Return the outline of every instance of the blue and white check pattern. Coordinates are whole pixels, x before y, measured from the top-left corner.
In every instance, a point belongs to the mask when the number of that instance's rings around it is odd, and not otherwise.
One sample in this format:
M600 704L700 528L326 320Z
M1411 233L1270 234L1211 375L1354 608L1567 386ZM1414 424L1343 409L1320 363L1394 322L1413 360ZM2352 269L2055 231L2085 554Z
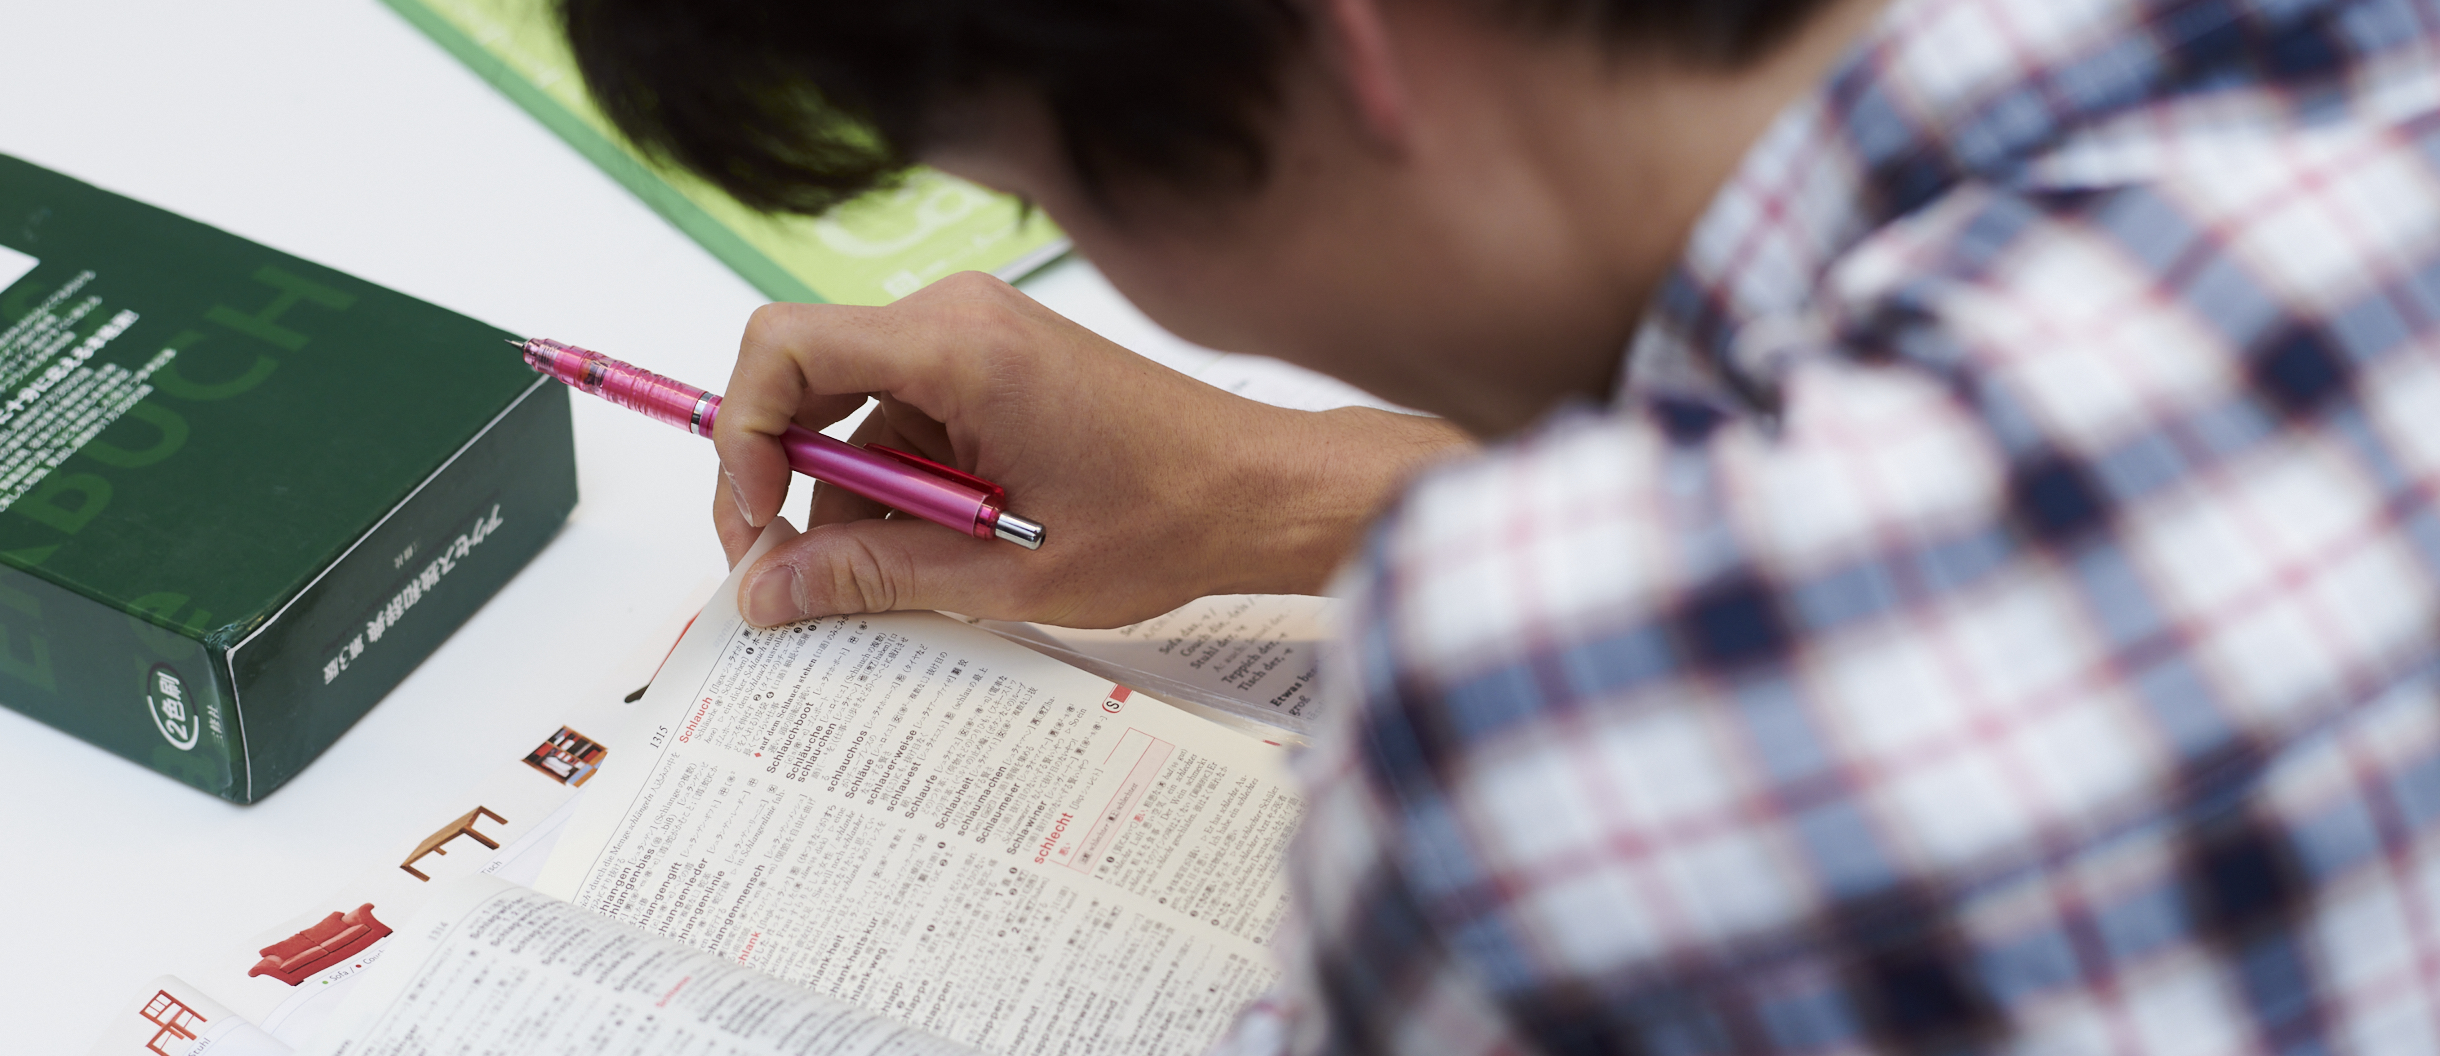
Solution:
M2440 3L2433 0L1899 0L1841 73L1774 125L1705 217L1629 357L1629 381L1612 408L1574 413L1416 486L1350 575L1353 617L1333 725L1300 764L1314 797L1294 862L1302 919L1281 938L1290 980L1238 1036L1298 1052L1821 1053L1850 1052L2299 1053L2440 1052L2440 130Z

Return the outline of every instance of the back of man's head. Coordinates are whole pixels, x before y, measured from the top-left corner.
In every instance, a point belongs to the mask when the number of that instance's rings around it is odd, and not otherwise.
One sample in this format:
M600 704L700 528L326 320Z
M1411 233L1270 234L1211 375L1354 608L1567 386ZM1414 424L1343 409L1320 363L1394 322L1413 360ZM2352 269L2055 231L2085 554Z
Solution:
M1320 21L1309 7L1329 0L561 0L562 15L584 77L612 121L640 145L700 174L754 208L815 214L889 179L959 132L955 113L992 95L1015 95L1041 106L1074 179L1096 197L1115 181L1146 180L1197 195L1258 186L1268 171L1265 123L1280 104L1280 74ZM1828 0L1378 0L1384 3L1465 3L1509 31L1582 39L1621 52L1715 67L1742 64L1792 33Z

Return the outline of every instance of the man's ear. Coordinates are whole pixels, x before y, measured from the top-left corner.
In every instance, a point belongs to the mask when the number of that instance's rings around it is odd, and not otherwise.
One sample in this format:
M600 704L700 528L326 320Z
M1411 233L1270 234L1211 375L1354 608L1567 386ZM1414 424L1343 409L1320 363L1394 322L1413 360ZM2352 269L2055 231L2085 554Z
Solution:
M1403 150L1410 133L1411 112L1406 85L1379 0L1320 0L1324 30L1320 44L1326 64L1337 74L1354 104L1363 127L1378 145L1393 150Z

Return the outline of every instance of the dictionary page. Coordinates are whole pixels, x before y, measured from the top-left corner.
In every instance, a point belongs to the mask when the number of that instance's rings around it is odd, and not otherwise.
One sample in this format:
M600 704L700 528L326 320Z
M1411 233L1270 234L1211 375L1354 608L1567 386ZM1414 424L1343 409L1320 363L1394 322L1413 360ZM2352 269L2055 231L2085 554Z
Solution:
M644 752L603 773L540 884L584 906L993 1053L1197 1053L1277 974L1267 945L1288 904L1280 859L1303 810L1278 749L936 613L853 616L756 631L738 617L733 579L702 613L644 700L643 725L623 734Z
M649 934L492 877L476 876L445 884L407 924L399 943L308 1051L321 1056L403 1056L432 1053L514 1053L531 1056L948 1056L973 1052L884 1016L780 982L750 968Z

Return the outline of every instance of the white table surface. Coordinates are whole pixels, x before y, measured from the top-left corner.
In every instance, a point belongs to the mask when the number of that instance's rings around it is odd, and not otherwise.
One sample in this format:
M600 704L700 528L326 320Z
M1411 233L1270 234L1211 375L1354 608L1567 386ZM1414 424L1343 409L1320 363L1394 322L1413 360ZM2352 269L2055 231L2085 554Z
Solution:
M711 386L724 384L742 324L761 296L376 0L8 0L0 5L0 150L513 330L573 339ZM559 537L488 605L306 772L259 804L243 808L208 797L12 712L0 709L0 1051L81 1055L111 1011L147 979L296 913L334 886L397 855L398 840L455 811L459 791L530 749L557 700L598 680L602 658L535 648L537 627L624 651L649 634L724 564L707 521L714 467L711 447L595 400L574 401L582 502ZM1067 262L1026 285L1039 299L1130 346L1183 365L1209 356L1157 331L1082 263Z

